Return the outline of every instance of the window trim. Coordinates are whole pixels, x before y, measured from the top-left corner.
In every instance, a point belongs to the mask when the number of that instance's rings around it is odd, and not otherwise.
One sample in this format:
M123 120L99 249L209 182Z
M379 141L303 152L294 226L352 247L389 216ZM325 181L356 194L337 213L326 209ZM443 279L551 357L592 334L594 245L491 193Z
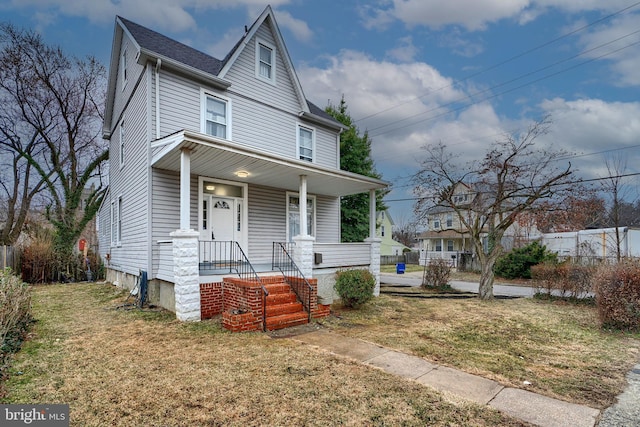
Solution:
M226 134L223 140L232 141L232 100L229 98L205 89L201 89L201 133L216 138L222 138L217 136L208 134L207 131L207 125L206 111L208 98L213 98L224 103L225 103L226 113Z
M111 247L120 247L122 243L122 195L111 201L111 214L110 235Z
M290 235L290 224L289 220L290 216L290 198L295 197L300 198L300 194L297 192L286 192L286 241L291 243L293 236ZM309 235L315 237L316 235L317 224L316 219L317 203L316 196L307 194L307 201L312 201L312 207L311 218L312 222L311 233L309 229L307 230Z
M124 118L120 121L119 130L119 147L118 151L119 163L120 170L124 167L125 163L125 147L126 139L125 141L126 135L125 122Z
M314 127L308 126L304 124L298 123L296 129L296 159L302 161L312 163L316 163L316 130ZM304 129L311 132L311 160L302 159L301 148L300 141L301 143L301 137L300 139L302 129Z
M128 46L125 44L123 47L121 57L121 76L122 90L124 91L125 88L127 84L128 78L128 64L127 60Z
M255 72L256 78L275 85L276 83L276 47L272 44L261 38L256 38L255 43ZM261 45L270 50L271 52L271 78L266 77L260 74L260 66L261 62L260 53L260 47Z

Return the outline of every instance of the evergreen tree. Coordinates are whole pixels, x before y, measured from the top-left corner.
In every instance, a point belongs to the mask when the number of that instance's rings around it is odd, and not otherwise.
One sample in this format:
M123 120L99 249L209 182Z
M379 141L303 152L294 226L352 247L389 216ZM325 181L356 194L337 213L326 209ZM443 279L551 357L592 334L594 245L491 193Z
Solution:
M366 131L361 136L348 111L348 107L343 96L338 106L330 105L326 107L325 111L348 128L341 133L340 148L340 168L343 170L379 179L381 175L377 172L371 155L371 140ZM362 193L343 197L341 201L341 242L360 242L369 236L369 194ZM382 200L386 192L378 191L376 197L376 211L387 210Z

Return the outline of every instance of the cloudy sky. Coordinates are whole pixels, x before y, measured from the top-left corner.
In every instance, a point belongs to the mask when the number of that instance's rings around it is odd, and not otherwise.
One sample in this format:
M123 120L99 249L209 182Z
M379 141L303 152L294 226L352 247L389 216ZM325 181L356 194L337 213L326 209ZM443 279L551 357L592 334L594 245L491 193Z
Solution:
M407 178L418 169L423 145L443 142L463 158L480 158L489 144L508 133L517 134L534 121L549 114L553 122L550 133L538 141L541 147L549 145L576 153L571 160L579 175L587 179L606 176L605 157L623 157L627 162L626 174L640 173L640 2L629 0L301 0L81 0L0 0L0 20L39 31L48 43L60 45L66 52L79 56L92 55L108 65L116 13L221 59L266 6L270 2L307 97L322 108L344 96L360 130L369 132L377 169L395 188L386 201L396 222L405 222L412 217L411 188Z

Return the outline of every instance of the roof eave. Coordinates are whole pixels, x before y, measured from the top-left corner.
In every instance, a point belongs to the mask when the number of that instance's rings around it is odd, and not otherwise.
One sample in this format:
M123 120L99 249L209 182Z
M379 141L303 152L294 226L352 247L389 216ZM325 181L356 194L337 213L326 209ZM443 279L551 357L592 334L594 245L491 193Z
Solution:
M346 130L347 129L344 125L339 122L332 120L330 120L309 112L301 111L298 115L306 120L340 131Z

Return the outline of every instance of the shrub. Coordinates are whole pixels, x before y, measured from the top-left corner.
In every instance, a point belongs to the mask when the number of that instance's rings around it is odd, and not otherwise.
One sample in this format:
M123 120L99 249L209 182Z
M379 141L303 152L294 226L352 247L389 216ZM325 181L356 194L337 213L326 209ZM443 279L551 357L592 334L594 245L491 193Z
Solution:
M442 259L432 259L425 267L423 278L421 287L441 290L449 289L450 268L446 260Z
M586 266L567 263L557 264L548 262L531 266L531 277L536 283L538 293L544 292L550 294L555 291L556 295L563 297L569 297L573 298L584 297L587 293L592 291L592 279L595 272L595 268L591 266Z
M557 254L547 251L546 247L537 242L534 242L526 246L514 249L497 260L494 269L494 273L499 276L508 279L520 278L531 279L531 266L539 264L543 262L557 262Z
M353 270L345 270L337 272L335 288L344 306L357 308L372 299L376 282L375 277L367 270L355 269Z
M29 287L12 274L10 269L0 270L0 336L1 340L0 344L0 384L6 377L6 369L8 365L8 357L19 349L26 335L31 318L31 301ZM0 388L0 398L3 392Z
M640 330L640 264L636 261L627 260L614 265L604 265L599 268L594 278L594 284L596 295L596 301L599 318L603 327L608 327L627 330Z

